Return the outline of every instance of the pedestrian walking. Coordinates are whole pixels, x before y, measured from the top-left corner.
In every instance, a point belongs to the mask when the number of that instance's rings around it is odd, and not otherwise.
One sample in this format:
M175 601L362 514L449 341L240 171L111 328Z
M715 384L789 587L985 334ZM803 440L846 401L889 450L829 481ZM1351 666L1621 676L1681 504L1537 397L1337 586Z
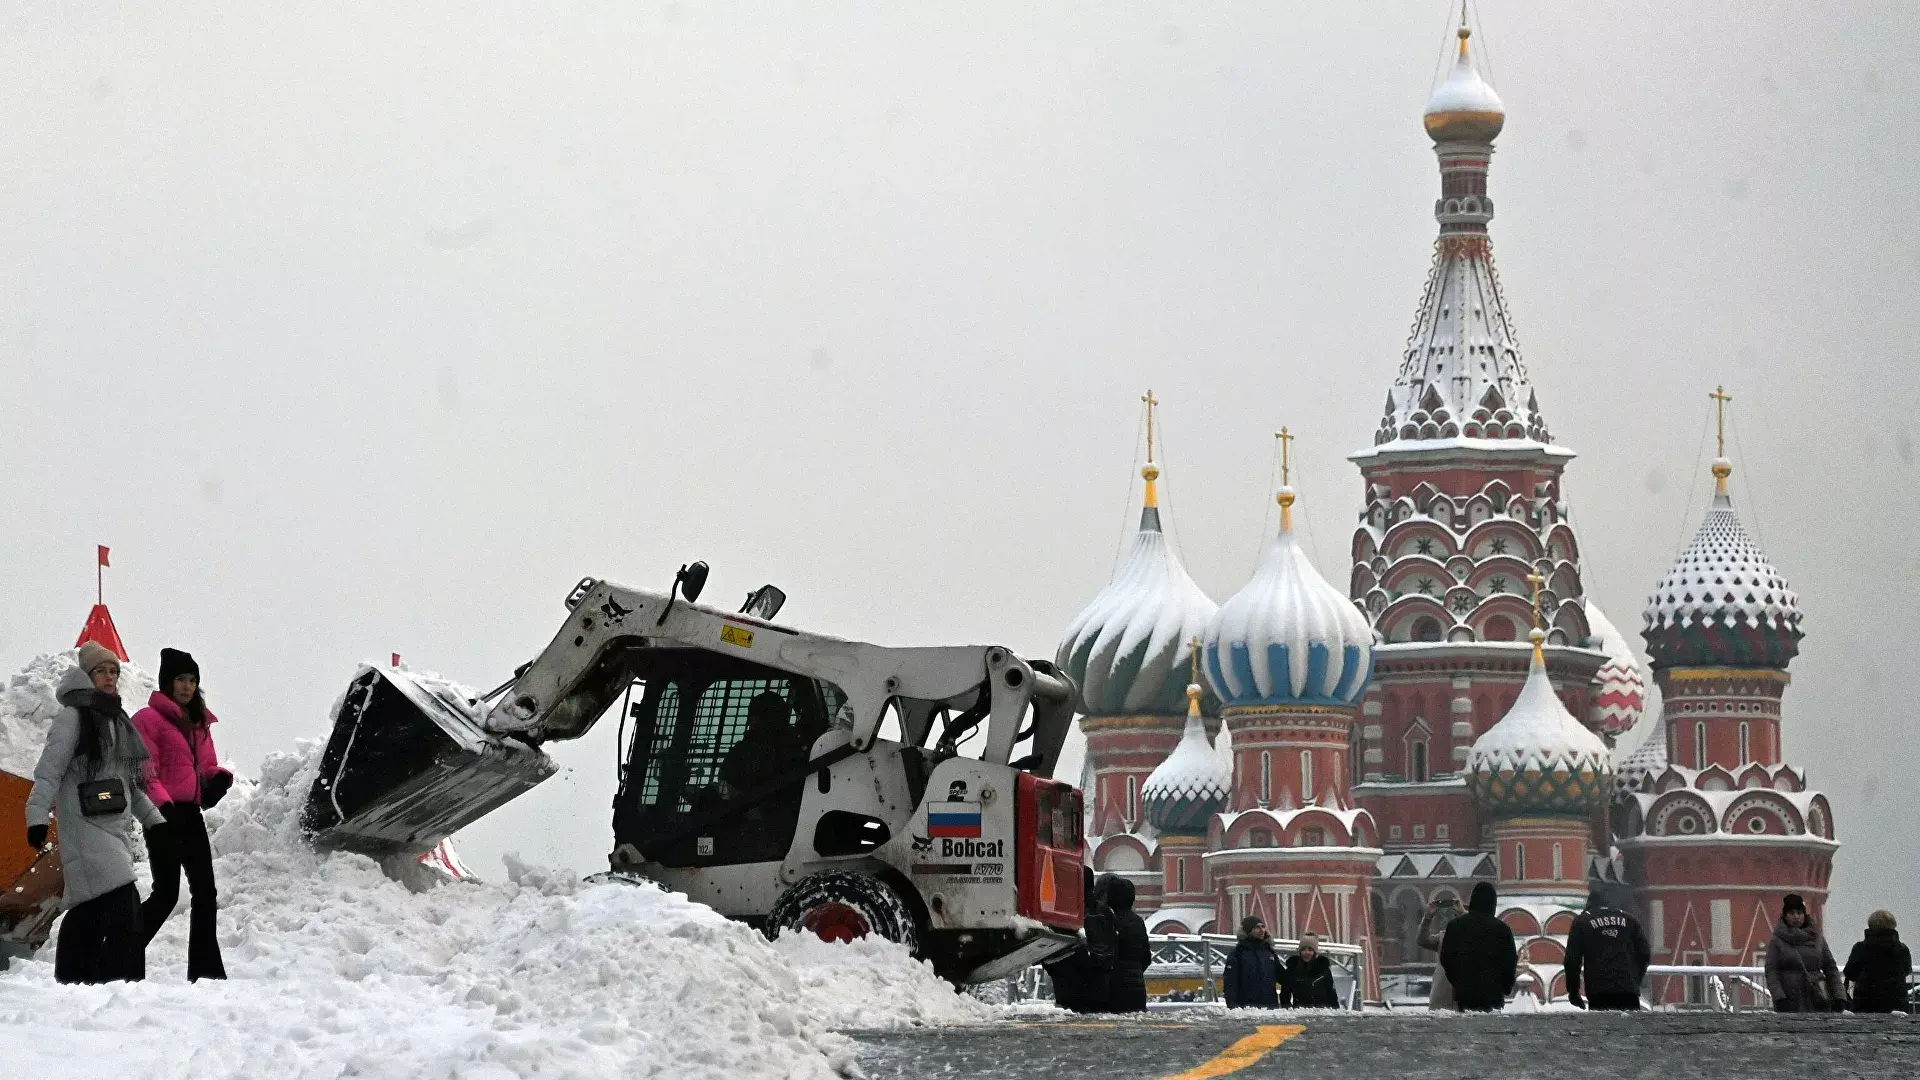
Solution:
M1516 982L1518 957L1512 930L1496 916L1497 895L1492 882L1477 882L1470 895L1467 912L1448 924L1441 944L1440 963L1446 977L1450 981L1458 1008L1468 1011L1498 1011L1503 1007Z
M1131 882L1114 873L1102 876L1096 887L1096 897L1111 911L1116 933L1115 959L1109 981L1108 1011L1118 1013L1143 1012L1148 1007L1144 973L1151 962L1151 950L1144 921L1134 910L1135 888Z
M1843 971L1843 979L1851 988L1851 1009L1858 1013L1910 1012L1909 984L1913 968L1910 950L1899 938L1894 915L1887 910L1877 910L1868 917L1864 939L1853 946Z
M165 647L161 652L158 689L132 720L151 754L147 792L172 827L162 841L149 847L154 877L150 895L142 906L143 943L150 943L177 904L183 871L190 889L188 967L189 981L227 977L216 934L218 902L211 848L202 811L219 803L234 780L230 771L220 767L210 730L217 717L208 709L200 685L200 669L190 653Z
M1776 1012L1817 1012L1838 1011L1844 1007L1844 988L1840 973L1825 939L1807 911L1802 896L1788 893L1783 899L1781 915L1768 946L1764 970L1767 984Z
M54 977L63 984L143 980L145 968L139 897L134 884L132 822L146 826L149 843L165 843L166 821L142 787L149 753L121 705L118 689L119 661L112 652L92 641L79 647L78 666L67 672L56 687L56 699L63 707L52 721L25 808L27 842L38 851L47 845L50 819L58 824L65 915L58 929Z
M1296 955L1288 959L1283 977L1282 1003L1284 1007L1299 1008L1339 1008L1338 994L1334 985L1330 960L1319 951L1319 939L1314 933L1306 933L1301 936Z
M1242 919L1238 938L1224 964L1222 984L1227 1008L1278 1008L1283 965L1273 945L1266 925L1259 916L1249 915Z
M1083 866L1083 927L1079 944L1065 955L1044 965L1053 982L1055 1005L1077 1013L1098 1013L1107 1011L1109 991L1118 938L1111 911L1096 898L1095 878L1091 868Z
M1568 936L1564 960L1567 1000L1577 1008L1630 1011L1641 1009L1639 989L1651 960L1651 945L1637 920L1631 914L1606 904L1603 894L1596 889L1589 894L1585 910L1574 920ZM1583 976L1587 995L1582 997Z
M1443 910L1451 921L1456 904L1454 896L1444 896L1429 901L1417 929L1416 942L1421 948L1438 954L1443 946L1445 925L1434 928ZM1436 963L1434 968L1428 1005L1430 1011L1458 1011L1451 983L1444 970Z

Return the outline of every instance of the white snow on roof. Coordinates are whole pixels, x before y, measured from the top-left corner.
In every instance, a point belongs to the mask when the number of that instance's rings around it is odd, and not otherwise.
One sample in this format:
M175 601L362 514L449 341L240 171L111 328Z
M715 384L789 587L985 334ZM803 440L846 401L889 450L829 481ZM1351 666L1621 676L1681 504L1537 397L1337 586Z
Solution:
M1590 630L1609 659L1596 673L1595 709L1601 731L1616 736L1630 732L1640 721L1645 707L1646 684L1637 659L1624 637L1592 600L1588 598L1584 606Z
M1217 607L1191 578L1160 527L1158 511L1148 509L1124 559L1109 583L1068 626L1056 654L1056 662L1078 681L1085 712L1096 715L1119 715L1138 712L1177 713L1181 706L1178 689L1185 684L1192 640L1203 632Z
M1611 768L1610 753L1602 740L1574 718L1555 692L1539 659L1535 657L1522 690L1511 709L1474 743L1469 755L1468 770L1481 774L1532 771L1547 773L1558 771L1607 773Z
M31 780L54 716L63 708L54 697L59 680L77 664L77 648L35 657L0 690L0 769ZM119 683L123 706L130 715L144 707L157 686L153 678L132 662L122 663Z
M1663 722L1655 722L1638 746L1618 764L1616 771L1616 788L1623 791L1637 789L1650 778L1664 771L1668 763L1665 731Z
M1188 933L1198 933L1201 927L1215 920L1215 910L1212 906L1198 905L1178 905L1159 909L1147 919L1149 933L1163 933L1159 926L1170 921L1177 921L1186 926Z
M1313 566L1291 528L1283 527L1269 541L1250 581L1223 604L1206 631L1205 669L1216 693L1223 701L1243 703L1293 699L1355 699L1364 691L1375 635L1366 618L1342 592L1331 587ZM1325 670L1310 683L1310 667L1317 650L1325 650ZM1284 655L1287 669L1274 671L1275 658Z
M1463 43L1449 77L1436 89L1430 98L1425 115L1460 112L1504 114L1504 106L1492 87L1482 79L1471 60L1468 49Z
M1735 626L1742 620L1786 629L1798 624L1797 596L1745 530L1733 508L1728 494L1724 490L1717 492L1695 536L1653 590L1645 613L1648 631L1699 624Z
M1190 714L1186 719L1181 739L1172 752L1151 773L1139 792L1143 800L1177 799L1188 798L1214 801L1223 805L1230 794L1232 779L1232 761L1223 759L1208 742L1202 717Z

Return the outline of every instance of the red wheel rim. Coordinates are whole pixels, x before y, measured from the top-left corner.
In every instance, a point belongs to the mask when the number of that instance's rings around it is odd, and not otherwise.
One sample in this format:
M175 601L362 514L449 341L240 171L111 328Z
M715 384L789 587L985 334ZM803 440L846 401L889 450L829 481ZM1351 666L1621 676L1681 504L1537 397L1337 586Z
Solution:
M846 942L866 936L871 930L870 924L864 915L852 907L836 901L829 901L807 911L800 920L800 928L813 933L823 940L831 942Z

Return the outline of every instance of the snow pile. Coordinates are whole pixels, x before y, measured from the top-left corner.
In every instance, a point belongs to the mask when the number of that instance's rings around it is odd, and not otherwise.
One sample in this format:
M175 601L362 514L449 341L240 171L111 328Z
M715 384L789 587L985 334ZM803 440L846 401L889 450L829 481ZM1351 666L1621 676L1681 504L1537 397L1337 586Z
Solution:
M55 699L55 690L60 679L77 664L77 649L41 655L33 660L0 691L0 769L30 779L52 721L62 707ZM130 714L145 706L157 686L153 678L131 662L122 664L119 684L123 705Z
M710 1077L740 1080L858 1075L851 1041L831 1029L981 1022L997 1012L955 992L896 946L880 942L835 945L790 937L775 943L689 899L651 886L581 883L568 874L511 863L505 883L451 882L418 894L388 878L371 858L313 852L299 836L298 814L317 771L322 744L303 741L295 753L269 756L256 783L242 780L209 818L221 896L221 936L230 982L186 984L186 898L148 950L148 983L61 987L52 978L51 949L0 977L0 1060L11 1075L53 1075L83 1060L123 1080L276 1076L291 1080L341 1077Z

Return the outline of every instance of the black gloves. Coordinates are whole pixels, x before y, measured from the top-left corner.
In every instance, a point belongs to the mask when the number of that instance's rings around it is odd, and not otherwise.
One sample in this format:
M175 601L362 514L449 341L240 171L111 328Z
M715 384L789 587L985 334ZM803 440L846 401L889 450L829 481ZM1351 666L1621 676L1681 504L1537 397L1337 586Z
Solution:
M234 780L231 773L223 771L203 780L201 786L201 807L211 808L217 805L229 791Z
M174 850L173 830L171 824L165 821L145 828L144 835L150 861Z
M30 847L38 852L45 848L49 831L49 826L45 824L27 826L26 834L27 840Z

